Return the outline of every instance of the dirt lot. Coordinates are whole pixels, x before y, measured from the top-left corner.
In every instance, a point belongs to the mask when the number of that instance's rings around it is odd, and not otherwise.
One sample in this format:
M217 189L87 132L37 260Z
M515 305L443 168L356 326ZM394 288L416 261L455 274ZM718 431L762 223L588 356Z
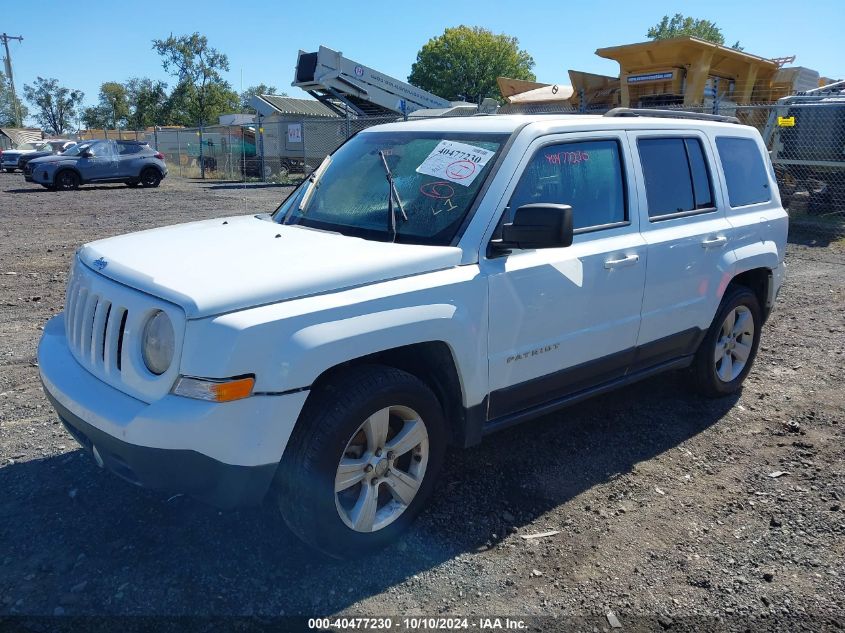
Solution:
M607 611L613 611L625 630L710 628L819 630L845 627L845 463L843 456L845 412L845 258L807 259L813 248L791 247L788 283L764 334L760 355L740 397L713 402L689 395L682 375L666 375L489 438L478 448L450 453L435 501L406 538L370 560L342 564L313 555L291 536L272 507L223 514L185 497L173 498L135 488L95 466L58 423L40 387L34 352L44 321L61 310L68 266L74 250L85 241L134 230L234 213L271 211L286 191L280 188L166 180L159 190L131 190L120 185L57 193L24 185L21 175L0 174L0 597L0 616L65 614L258 616L354 614L369 615L507 614L561 618L534 621L545 630L577 622L582 631L610 629ZM521 537L555 529L557 535L527 540Z

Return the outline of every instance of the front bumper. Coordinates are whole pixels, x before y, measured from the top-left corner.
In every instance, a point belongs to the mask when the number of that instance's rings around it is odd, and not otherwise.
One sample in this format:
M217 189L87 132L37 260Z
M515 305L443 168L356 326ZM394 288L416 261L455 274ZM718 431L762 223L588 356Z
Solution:
M48 185L52 184L55 171L52 167L48 168L43 165L32 165L28 164L24 166L23 170L25 181L30 182L36 182L40 184Z
M221 508L260 504L269 489L288 438L308 393L256 396L224 404L199 401L170 394L151 404L132 397L99 380L80 365L69 351L64 333L64 320L61 314L47 323L38 350L39 369L45 392L66 427L83 448L93 455L97 463L136 485L172 493L184 493Z

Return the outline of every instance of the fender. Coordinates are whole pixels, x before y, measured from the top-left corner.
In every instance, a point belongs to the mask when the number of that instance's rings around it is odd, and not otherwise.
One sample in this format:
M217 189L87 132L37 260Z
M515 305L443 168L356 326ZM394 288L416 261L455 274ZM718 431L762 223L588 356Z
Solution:
M455 362L465 406L469 407L482 401L487 394L487 283L475 264L374 284L339 292L303 298L187 322L181 374L218 378L247 374L256 375L255 392L281 393L306 389L324 372L343 363L376 353L417 343L442 342L447 345Z

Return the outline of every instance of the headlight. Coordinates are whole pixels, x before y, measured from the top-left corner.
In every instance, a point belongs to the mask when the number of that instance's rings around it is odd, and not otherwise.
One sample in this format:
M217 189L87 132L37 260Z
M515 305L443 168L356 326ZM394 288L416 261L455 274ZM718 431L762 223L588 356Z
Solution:
M175 336L173 327L170 318L162 311L156 311L148 320L144 327L142 339L142 351L144 363L149 371L156 375L162 375L170 366L173 359L175 347Z

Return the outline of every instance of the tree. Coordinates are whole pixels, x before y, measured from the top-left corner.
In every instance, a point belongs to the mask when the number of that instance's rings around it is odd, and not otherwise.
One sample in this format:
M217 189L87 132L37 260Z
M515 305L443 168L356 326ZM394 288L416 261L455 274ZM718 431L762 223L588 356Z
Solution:
M191 119L188 124L204 125L212 121L228 109L236 109L239 103L239 97L222 77L221 72L230 70L227 56L209 45L206 37L196 32L190 35L172 36L164 40L153 40L153 47L162 58L162 67L179 81L175 89L182 101L181 108L183 115Z
M77 118L78 108L84 97L84 92L60 86L57 79L46 79L38 76L33 85L24 85L24 96L36 109L34 116L41 125L53 134L60 135L70 130L73 120Z
M273 86L267 86L266 84L262 83L255 86L250 86L240 94L240 107L242 112L254 114L257 112L256 111L251 104L252 97L259 95L266 94L282 96L287 96L286 92L277 92L277 89Z
M28 110L19 99L13 98L12 92L7 79L4 73L0 70L0 126L7 127L14 127L18 125L17 114L19 107L21 122L28 116Z
M167 83L161 81L136 77L128 80L125 84L129 106L128 124L133 129L137 130L158 125L166 124Z
M129 115L129 105L127 89L123 84L116 82L106 82L101 85L98 105L84 109L82 116L84 124L89 128L102 129L126 127Z
M535 77L531 71L535 62L528 53L520 49L517 38L495 33L483 28L462 26L447 28L442 35L431 38L419 51L408 80L411 84L450 100L464 100L480 104L485 97L498 98L499 94L496 78L501 76L534 81Z
M715 23L708 20L689 17L676 13L671 19L668 15L664 15L660 22L648 30L647 37L653 40L659 40L685 36L697 37L724 46L725 39L721 29ZM742 50L738 40L731 48Z

